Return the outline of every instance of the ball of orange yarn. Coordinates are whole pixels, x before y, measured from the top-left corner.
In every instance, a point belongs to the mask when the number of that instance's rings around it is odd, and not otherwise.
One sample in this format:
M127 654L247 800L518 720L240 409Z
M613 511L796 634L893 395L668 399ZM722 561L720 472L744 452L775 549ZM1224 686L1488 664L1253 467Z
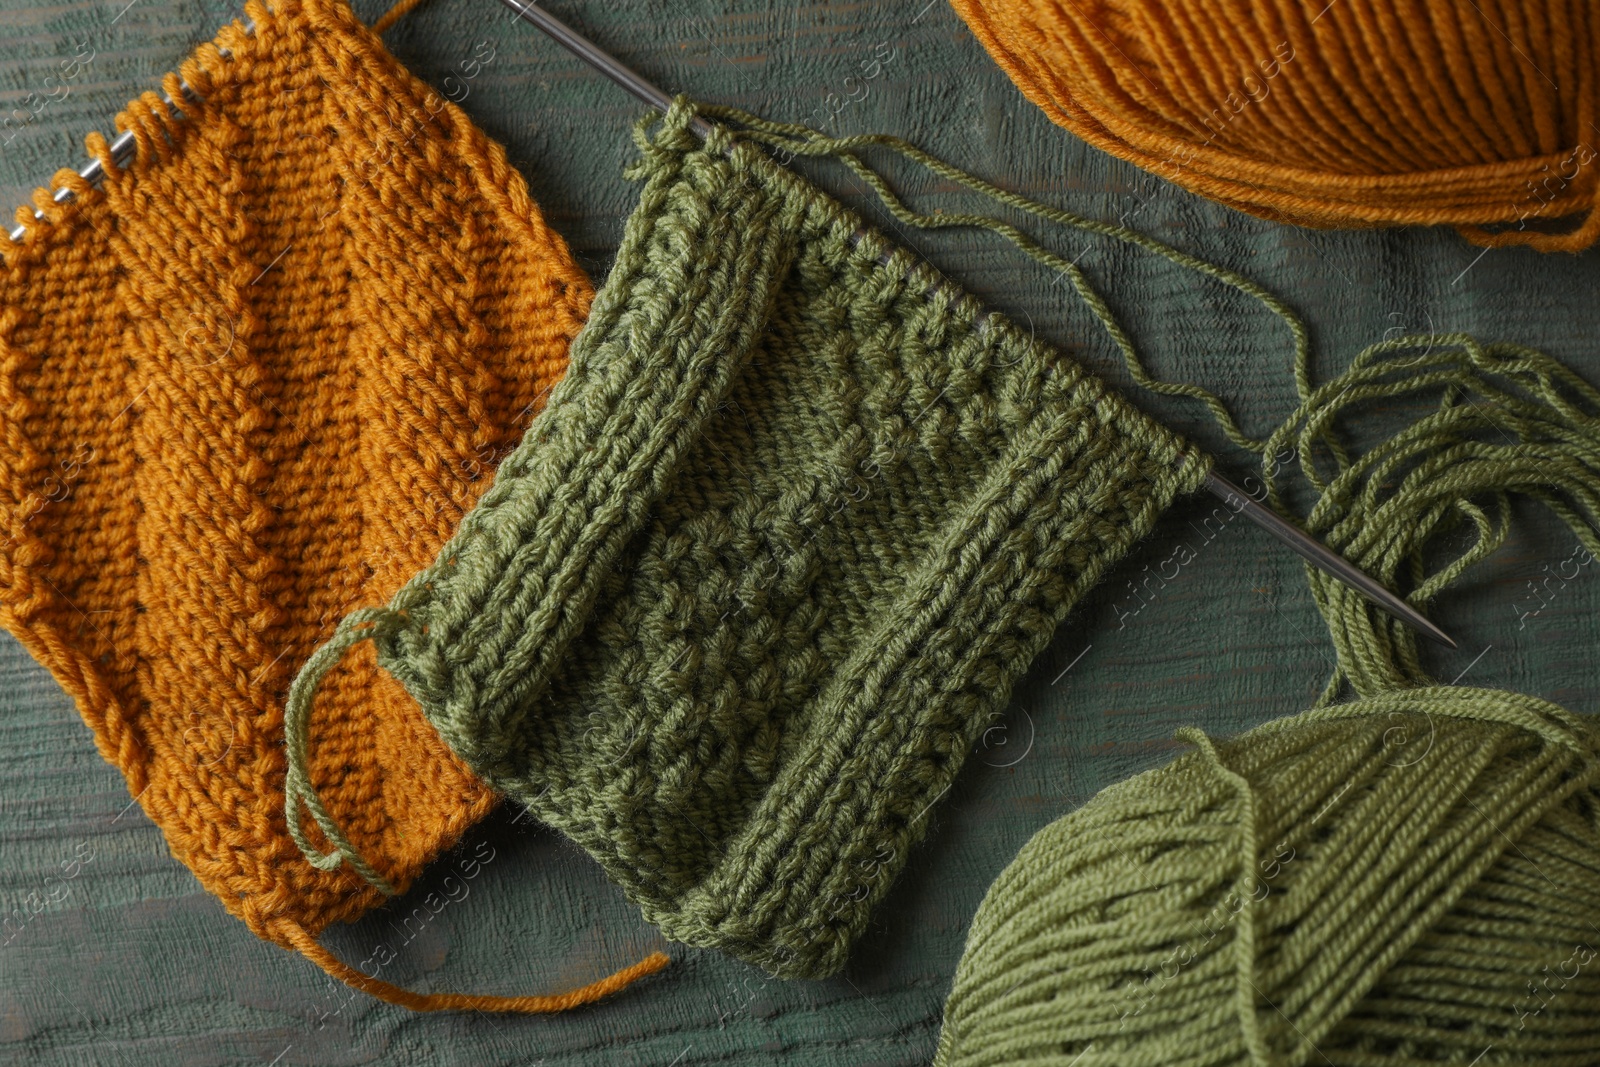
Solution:
M954 7L1025 95L1061 125L1091 144L1195 192L1261 217L1319 228L1451 223L1475 243L1578 251L1600 238L1596 172L1600 169L1600 128L1594 123L1600 16L1580 0L1147 0L952 0Z

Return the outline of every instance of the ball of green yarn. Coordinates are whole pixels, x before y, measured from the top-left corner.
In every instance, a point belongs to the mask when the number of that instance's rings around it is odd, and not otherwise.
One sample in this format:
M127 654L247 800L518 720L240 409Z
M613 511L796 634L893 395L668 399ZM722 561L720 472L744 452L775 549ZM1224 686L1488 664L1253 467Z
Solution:
M1540 699L1487 690L1439 686L1389 693L1280 720L1225 742L1187 731L1198 750L1113 787L1037 834L991 888L976 916L948 1005L936 1064L946 1067L993 1065L1160 1065L1593 1064L1600 1060L1600 801L1595 724Z

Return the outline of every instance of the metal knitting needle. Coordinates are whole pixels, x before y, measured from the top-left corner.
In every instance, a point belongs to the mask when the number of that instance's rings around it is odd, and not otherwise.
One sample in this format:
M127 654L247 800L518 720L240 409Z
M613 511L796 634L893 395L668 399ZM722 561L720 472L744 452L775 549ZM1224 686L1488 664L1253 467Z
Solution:
M1241 514L1318 568L1342 582L1391 615L1433 641L1455 650L1457 643L1411 605L1331 549L1274 512L1214 470L1206 476L1205 487ZM673 98L544 9L522 0L499 0L502 4L649 106L667 112ZM690 126L702 139L712 132L711 122L696 115Z
M136 148L136 137L132 131L125 131L112 141L109 147L111 158L117 167L122 167L134 156ZM105 172L99 159L92 159L78 171L79 175L92 185L98 186L104 180ZM74 193L68 187L60 187L53 193L53 200L60 205L74 200ZM20 224L10 231L10 240L20 243L26 236L28 226ZM45 217L43 212L34 207L35 220L39 220ZM163 102L170 107L175 103L163 93Z
M137 139L133 131L129 130L118 135L109 145L109 153L114 165L119 168L124 166L135 156ZM106 175L100 159L92 159L79 169L78 175L93 186L100 186ZM63 187L56 190L51 199L58 204L65 204L75 198L70 188ZM27 232L26 224L20 224L9 232L10 240L18 244L23 241ZM164 105L182 117L181 109L171 96L163 93L161 98ZM199 98L186 82L180 82L180 89L185 98L193 100ZM245 34L254 34L255 28L254 20L246 20L242 28ZM43 212L34 207L33 212L36 221L46 217ZM232 54L226 49L219 49L218 54L228 59Z
M1434 642L1455 650L1459 646L1449 635L1401 598L1352 563L1249 495L1213 469L1206 476L1205 487L1240 513L1305 559Z

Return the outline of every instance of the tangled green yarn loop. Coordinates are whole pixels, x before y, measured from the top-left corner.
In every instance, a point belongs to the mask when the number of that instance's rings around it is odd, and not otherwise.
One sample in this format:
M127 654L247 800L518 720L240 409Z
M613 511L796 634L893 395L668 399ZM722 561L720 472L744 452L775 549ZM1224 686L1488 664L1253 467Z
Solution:
M1511 496L1518 493L1543 504L1566 523L1590 554L1600 552L1600 392L1550 356L1521 345L1482 342L1462 333L1393 339L1367 348L1340 376L1317 388L1266 441L1268 498L1280 511L1288 511L1282 474L1293 474L1316 495L1301 524L1379 579L1423 605L1504 544L1510 532ZM1320 572L1307 568L1311 590L1333 636L1340 664L1318 703L1334 700L1347 685L1360 696L1432 682L1420 662L1415 634ZM1341 443L1357 435L1356 417L1377 402L1408 401L1424 414L1357 454ZM1464 547L1455 547L1463 532L1472 538Z

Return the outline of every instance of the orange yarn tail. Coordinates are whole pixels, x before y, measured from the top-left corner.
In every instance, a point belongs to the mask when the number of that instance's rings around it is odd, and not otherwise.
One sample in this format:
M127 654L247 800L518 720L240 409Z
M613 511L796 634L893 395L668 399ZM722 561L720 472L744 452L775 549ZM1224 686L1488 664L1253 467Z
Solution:
M577 989L553 995L508 996L449 993L421 994L367 975L345 963L324 947L301 926L286 928L287 939L304 955L333 977L355 989L384 1001L417 1011L464 1010L528 1014L557 1013L600 1000L651 974L658 972L670 964L670 957L658 952L607 977Z
M381 35L385 32L402 18L426 0L396 0L392 7L376 21L372 25L371 29L376 35Z

